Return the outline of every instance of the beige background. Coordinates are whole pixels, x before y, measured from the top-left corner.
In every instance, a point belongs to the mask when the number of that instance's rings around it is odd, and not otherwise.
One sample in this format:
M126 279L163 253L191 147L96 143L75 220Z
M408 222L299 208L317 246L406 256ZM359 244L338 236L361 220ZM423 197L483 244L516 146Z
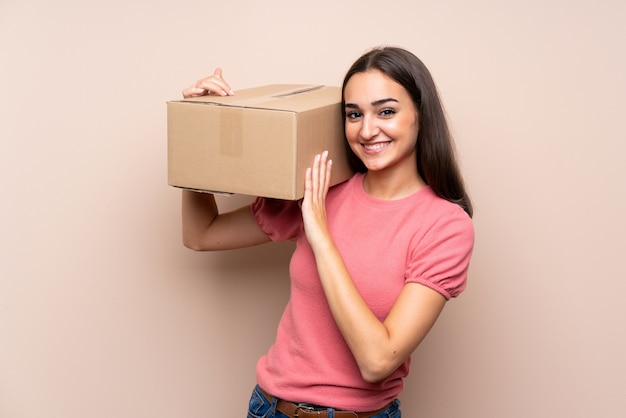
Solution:
M403 397L405 416L437 418L622 417L626 369L626 309L622 301L626 288L626 184L624 119L626 90L626 3L622 1L388 1L155 1L1 0L0 5L0 319L0 416L4 418L244 417L257 358L267 349L287 296L289 244L202 255L182 248L180 241L179 191L166 185L166 101L179 97L181 89L221 65L235 89L277 82L339 84L350 63L373 44L398 44L418 53L434 74L448 111L475 206L476 245L468 291L449 304L436 327L415 354L414 366ZM220 199L225 209L250 201L247 196Z

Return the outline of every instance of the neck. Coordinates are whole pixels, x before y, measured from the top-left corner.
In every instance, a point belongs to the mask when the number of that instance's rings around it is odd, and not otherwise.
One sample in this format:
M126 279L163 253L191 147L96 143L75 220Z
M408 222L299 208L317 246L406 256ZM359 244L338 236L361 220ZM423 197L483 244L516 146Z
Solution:
M372 197L383 200L397 200L408 196L416 192L427 185L421 178L416 171L413 175L408 176L404 175L393 175L393 173L386 172L368 171L365 175L363 185L365 192Z

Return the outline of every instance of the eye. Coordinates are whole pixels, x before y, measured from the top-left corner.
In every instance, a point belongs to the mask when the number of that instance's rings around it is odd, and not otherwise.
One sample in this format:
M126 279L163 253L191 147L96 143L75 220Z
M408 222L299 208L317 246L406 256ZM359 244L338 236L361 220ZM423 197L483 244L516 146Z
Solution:
M348 111L346 114L346 119L351 120L355 120L361 117L362 115L360 112L356 111Z
M391 108L385 108L381 110L379 114L384 117L388 117L392 116L397 112L393 109Z

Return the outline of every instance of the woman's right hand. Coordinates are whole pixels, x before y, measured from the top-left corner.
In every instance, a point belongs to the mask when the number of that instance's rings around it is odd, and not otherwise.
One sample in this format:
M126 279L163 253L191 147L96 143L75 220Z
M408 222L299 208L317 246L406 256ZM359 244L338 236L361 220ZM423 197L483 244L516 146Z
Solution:
M223 96L235 95L229 84L224 79L222 75L222 69L217 67L212 75L198 81L193 85L183 90L182 94L184 98L197 97L213 94Z

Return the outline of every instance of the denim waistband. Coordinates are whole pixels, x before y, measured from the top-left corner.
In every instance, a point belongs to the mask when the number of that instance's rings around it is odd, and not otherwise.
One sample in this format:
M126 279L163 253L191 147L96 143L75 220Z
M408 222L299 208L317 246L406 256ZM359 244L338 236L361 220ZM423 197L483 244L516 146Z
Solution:
M252 394L249 407L248 418L358 418L401 418L401 413L399 408L400 404L400 400L395 400L386 406L376 411L363 412L347 411L329 407L305 403L295 403L283 400L275 397L265 391L257 385Z

